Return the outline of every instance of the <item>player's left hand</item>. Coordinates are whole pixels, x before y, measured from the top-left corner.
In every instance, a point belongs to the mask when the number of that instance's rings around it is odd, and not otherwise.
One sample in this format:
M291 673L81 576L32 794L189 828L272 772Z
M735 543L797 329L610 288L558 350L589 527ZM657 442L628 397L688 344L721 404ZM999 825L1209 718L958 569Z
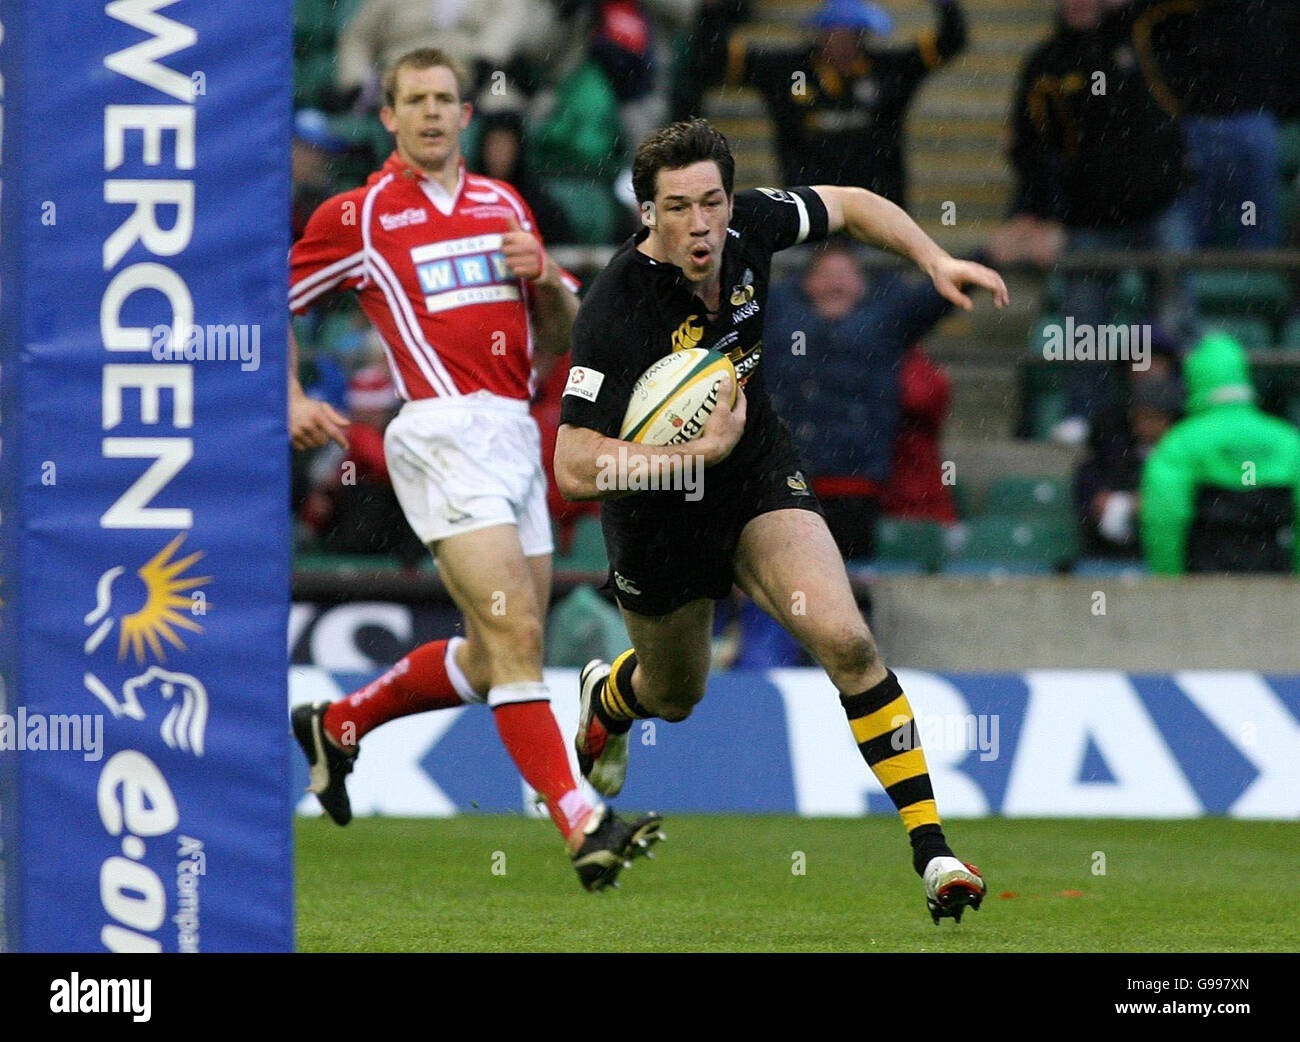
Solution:
M1009 294L1001 276L991 269L977 263L946 256L937 262L930 272L930 276L936 289L944 298L965 311L973 310L973 302L962 288L969 286L985 287L992 294L995 307L1002 308L1009 304Z
M508 270L514 277L535 280L539 279L546 270L546 256L540 240L533 234L521 228L515 216L511 214L507 219L507 230L503 236L501 248Z

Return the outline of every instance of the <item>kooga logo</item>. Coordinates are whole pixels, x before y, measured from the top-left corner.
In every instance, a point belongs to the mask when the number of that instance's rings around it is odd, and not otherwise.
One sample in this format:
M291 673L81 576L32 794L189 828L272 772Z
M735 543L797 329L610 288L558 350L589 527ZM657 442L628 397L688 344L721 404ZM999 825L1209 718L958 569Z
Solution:
M74 971L69 979L57 978L51 984L50 1010L57 1013L131 1013L133 1022L148 1022L151 1016L151 980L82 978Z

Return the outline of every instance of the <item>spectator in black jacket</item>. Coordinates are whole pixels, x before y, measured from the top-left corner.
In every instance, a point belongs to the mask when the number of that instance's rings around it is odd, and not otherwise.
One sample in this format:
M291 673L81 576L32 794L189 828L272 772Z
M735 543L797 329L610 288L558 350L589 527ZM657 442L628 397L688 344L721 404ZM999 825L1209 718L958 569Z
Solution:
M916 90L930 73L960 53L966 45L966 21L958 0L931 0L939 13L938 27L908 46L887 48L878 43L892 32L892 18L882 7L864 0L826 0L808 22L820 34L814 47L771 49L745 46L743 39L733 38L728 63L728 83L753 85L762 93L775 128L779 158L786 185L833 184L864 187L906 208L906 178L903 149L904 118Z
M1131 40L1133 11L1120 10L1107 18L1105 0L1058 0L1058 21L1053 35L1029 55L1022 68L1012 115L1013 138L1010 155L1018 180L1011 224L995 237L991 253L999 264L1023 258L1010 245L1024 240L1026 229L1064 228L1059 240L1070 254L1107 249L1157 248L1176 251L1190 248L1190 238L1173 205L1185 183L1183 137L1175 117L1158 104L1142 71ZM1091 417L1115 394L1113 368L1107 363L1077 362L1069 389L1069 416L1053 434L1060 440L1078 444L1086 438ZM1077 327L1110 325L1121 303L1115 299L1116 273L1074 273L1066 278L1064 310ZM1179 291L1160 304L1162 325L1182 333L1192 319L1185 295Z
M1277 247L1282 239L1280 187L1281 141L1275 110L1284 69L1295 64L1290 54L1278 62L1274 40L1283 27L1274 0L1128 0L1116 16L1121 32L1128 33L1151 92L1165 111L1181 120L1186 139L1189 185L1178 205L1197 245L1265 249Z

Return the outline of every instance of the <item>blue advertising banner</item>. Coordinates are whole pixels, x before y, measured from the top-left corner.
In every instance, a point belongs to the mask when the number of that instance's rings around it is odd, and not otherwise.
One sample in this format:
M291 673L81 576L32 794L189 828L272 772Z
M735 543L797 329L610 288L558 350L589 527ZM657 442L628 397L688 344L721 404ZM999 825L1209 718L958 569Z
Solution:
M4 493L0 571L4 681L0 752L10 773L3 813L8 942L26 951L285 951L293 946L289 770L284 661L289 571L288 454L284 403L289 180L291 5L237 0L215 6L191 0L113 0L107 4L2 2L4 95L3 443Z
M899 668L943 816L1188 818L1214 814L1246 819L1300 820L1300 677L1228 671L1134 674L1105 670L1037 670L1020 673L939 673ZM618 804L670 812L791 813L815 817L894 813L893 806L863 762L834 691L822 671L812 669L719 672L710 678L708 694L685 723L642 720L632 726L630 771ZM467 811L534 812L531 797L499 744L489 712L478 706L403 717L368 734L348 786L354 814L443 815ZM332 673L317 667L294 667L290 689L293 702L337 698L370 682L376 673ZM548 669L546 676L560 729L572 735L577 723L577 671ZM300 813L320 813L315 797L304 794L308 770L300 754L295 761L294 791Z

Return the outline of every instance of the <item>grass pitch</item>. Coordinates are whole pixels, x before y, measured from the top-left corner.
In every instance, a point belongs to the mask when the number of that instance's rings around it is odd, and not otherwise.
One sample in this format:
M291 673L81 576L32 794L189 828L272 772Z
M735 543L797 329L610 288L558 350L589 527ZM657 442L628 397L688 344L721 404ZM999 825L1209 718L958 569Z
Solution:
M891 817L851 819L669 815L655 861L640 859L621 876L622 889L594 895L582 891L550 821L487 815L440 819L358 819L342 830L323 818L297 822L298 945L300 951L478 951L1089 952L1231 952L1300 950L1300 921L1288 906L1290 883L1300 859L1300 824L1208 819L1185 821L955 819L945 827L958 854L980 866L991 886L982 911L932 926L899 821Z

